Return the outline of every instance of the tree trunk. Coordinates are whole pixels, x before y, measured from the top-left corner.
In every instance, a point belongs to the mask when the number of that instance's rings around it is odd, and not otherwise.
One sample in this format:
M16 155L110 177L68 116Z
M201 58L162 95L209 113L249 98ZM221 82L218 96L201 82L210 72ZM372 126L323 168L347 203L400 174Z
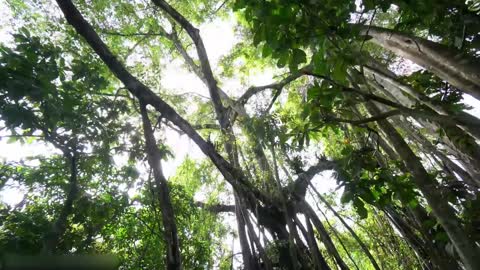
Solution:
M474 241L468 237L466 232L463 227L461 222L455 214L454 210L448 203L448 201L435 191L437 184L433 181L424 168L419 159L413 152L393 126L386 120L382 120L377 122L381 130L386 134L388 139L399 155L402 159L406 167L411 173L416 184L419 189L423 194L437 219L449 236L466 268L470 270L480 269L480 252ZM381 112L374 103L368 101L365 106L371 115L376 115Z
M461 90L471 95L477 99L480 99L480 63L474 58L464 55L458 51L437 43L421 38L411 36L397 31L373 26L357 25L360 29L360 34L372 37L372 41L380 46L414 62L432 72L442 79L447 81Z
M448 126L441 122L433 123L420 119L416 119L420 123L430 130L432 134L438 134L440 127L444 132L444 134L439 134L442 141L446 146L451 155L457 157L468 170L467 171L473 179L478 179L480 176L480 146L476 143L475 139L456 126ZM376 91L385 95L392 100L406 102L408 106L412 106L415 104L405 96L395 87L388 87L388 85L384 85L381 87L378 82L368 81L369 85L373 87Z
M416 91L411 87L399 81L396 77L390 75L383 70L379 70L375 68L364 66L364 70L367 76L372 80L383 86L386 91L391 91L391 93L403 106L410 107L416 106L416 103L420 103L425 105L431 109L437 114L442 115L448 115L454 117L457 121L457 125L464 130L477 139L480 140L480 119L479 119L472 115L462 111L455 114L451 114L439 105L433 104L429 99L429 98ZM412 100L407 96L411 96L414 100Z
M53 254L57 248L60 241L60 238L64 235L67 228L67 221L68 217L72 214L73 208L73 204L77 197L79 192L78 188L77 173L77 155L74 151L74 153L66 153L64 154L67 158L70 169L70 176L67 196L59 215L56 221L52 225L51 230L45 235L44 239L43 248L43 252L49 254Z
M167 181L161 169L161 153L157 146L150 121L148 117L146 105L141 102L140 106L146 146L146 150L148 158L148 162L153 171L154 178L159 202L164 230L164 236L166 243L167 252L166 257L166 266L168 270L181 270L182 268L180 249L177 229L175 221L174 212L170 197L170 193Z
M406 119L399 119L391 118L392 122L397 126L400 127L407 132L407 136L409 136L412 141L417 141L421 145L424 150L426 150L439 158L444 164L450 170L458 174L461 180L465 182L470 188L472 191L477 192L480 187L480 179L475 179L470 175L462 168L454 162L439 150L427 139L420 133L416 131Z
M245 220L242 213L244 210L240 201L237 194L235 194L235 212L237 224L239 241L242 253L243 262L245 270L252 270L256 269L255 267L256 263L252 253L255 251L250 249L249 242L247 238L246 227Z
M311 224L310 219L306 217L305 219L306 223L307 226L306 231L307 234L305 238L306 238L310 247L310 250L312 254L313 260L315 264L319 270L331 270L331 269L326 262L318 247L316 239L314 233L313 228Z
M355 232L335 210L321 194L312 186L313 189L316 195L339 220L342 224L350 233L360 246L367 256L372 264L374 268L374 269L379 270L380 268L373 256L370 252L368 248L359 237Z
M299 204L300 209L306 216L313 223L321 237L321 240L324 244L328 252L335 260L337 264L341 270L349 270L349 268L340 256L334 244L324 226L317 216L314 210L304 201Z

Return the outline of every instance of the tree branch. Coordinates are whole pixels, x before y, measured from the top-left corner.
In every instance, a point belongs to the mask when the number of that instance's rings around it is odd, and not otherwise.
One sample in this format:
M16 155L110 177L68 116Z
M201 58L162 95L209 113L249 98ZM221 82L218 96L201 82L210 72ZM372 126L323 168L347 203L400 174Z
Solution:
M279 91L288 84L304 75L306 75L311 71L312 67L311 65L308 65L295 72L290 74L282 80L278 82L262 86L253 86L247 89L247 90L237 101L237 103L242 104L242 105L247 103L249 98L265 90L269 89L273 89Z
M464 119L460 119L457 117L452 117L429 112L416 109L412 109L404 106L400 104L376 95L365 92L355 88L345 86L337 82L326 76L318 74L311 72L306 72L308 75L325 80L336 86L338 86L342 91L347 92L354 93L362 97L366 101L375 101L394 108L400 110L402 114L418 117L441 123L445 125L452 126L457 126L457 123L461 123L462 125L477 128L474 121L471 122Z
M161 155L154 136L152 126L147 113L146 104L140 103L141 112L148 162L153 172L156 187L158 195L158 199L161 212L164 236L167 243L166 261L167 269L170 270L178 270L182 269L179 241L175 220L173 207L170 196L170 191L165 177L163 174L161 167Z
M328 122L339 122L348 123L354 125L360 125L381 120L383 120L389 117L401 114L401 110L395 109L390 111L389 111L375 116L363 119L358 120L344 119L332 117L327 117L326 120Z
M194 203L196 204L195 205L203 209L213 213L216 214L225 212L229 212L234 213L235 211L235 205L231 205L217 204L209 205L199 201L198 201Z
M199 33L199 30L196 28L182 15L166 2L163 0L152 0L153 3L173 18L186 31L194 43L195 45L200 62L203 75L207 83L210 94L217 116L219 122L222 129L226 128L230 125L229 120L226 114L226 110L223 105L220 97L219 90L216 79L214 77L207 54L203 41Z
M167 36L168 38L168 33L163 31L159 33L147 32L146 32L126 33L113 31L102 30L100 33L113 36L131 37L136 36Z
M205 141L186 120L179 115L174 109L158 96L150 89L128 72L122 64L112 53L106 45L100 38L93 28L83 17L70 0L57 0L57 3L61 9L68 23L72 25L75 29L87 42L119 80L120 80L131 93L145 104L152 105L166 119L170 121L178 127L194 141L205 155L208 156L220 172L236 191L244 193L247 191L246 195L252 204L254 198L258 198L266 203L271 201L248 182L242 172L236 169L219 154L216 151L213 145Z
M188 53L182 44L174 27L172 31L167 37L174 45L177 50L183 58L189 69L208 87L208 82L203 74L201 69L194 61ZM238 114L242 116L247 116L243 106L238 106L221 88L217 86L218 88L219 94L222 100L229 106Z
M305 197L308 186L312 178L319 173L323 171L330 170L334 170L338 167L335 161L330 161L325 159L321 159L316 165L312 166L306 171L298 175L297 179L287 187L288 189L295 198L301 200Z

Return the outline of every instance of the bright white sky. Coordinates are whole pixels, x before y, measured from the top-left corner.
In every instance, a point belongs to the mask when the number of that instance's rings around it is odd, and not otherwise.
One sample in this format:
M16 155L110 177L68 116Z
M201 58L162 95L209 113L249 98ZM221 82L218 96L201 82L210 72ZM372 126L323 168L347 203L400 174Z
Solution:
M238 41L234 33L234 24L233 20L217 20L200 26L200 32L203 38L212 67L216 67L220 57L227 54ZM162 84L163 88L168 89L173 93L195 92L208 97L208 91L201 81L193 74L186 70L182 60L176 60L169 64L163 72L162 79ZM165 136L167 143L174 152L175 158L164 163L164 168L166 176L172 176L177 168L187 155L196 159L204 158L204 156L195 144L185 136L180 136L175 132L171 130L167 130ZM26 145L22 145L18 143L8 144L6 138L0 141L0 159L7 161L19 161L24 160L28 157L55 151L53 147L38 142ZM264 73L254 74L249 78L249 85L241 84L239 80L231 79L233 80L222 81L222 88L234 97L238 97L251 85L263 85L273 82L273 73L269 72L262 72ZM9 20L11 16L7 8L3 8L5 4L4 0L0 0L0 41L9 40L8 33L10 29ZM18 203L22 197L20 190L18 186L13 186L0 191L0 200L12 205ZM323 193L336 187L335 179L334 181L329 172L323 176L319 175L313 180L320 192ZM480 117L480 102L470 97L466 97L465 102L474 107L474 114ZM122 158L115 158L116 161L122 163ZM235 250L238 250L238 243L235 243ZM6 133L0 132L1 135Z
M214 72L218 72L215 68L221 57L227 54L238 41L234 33L234 20L216 20L199 27ZM195 92L204 96L209 96L207 88L196 76L184 68L183 60L176 60L168 64L162 72L161 81L163 88L177 94L188 92ZM200 159L205 157L194 143L185 135L181 136L173 130L167 129L164 135L166 142L174 152L175 158L165 162L163 166L166 177L173 175L186 156L196 159ZM28 157L56 151L53 147L37 142L26 145L15 143L8 144L6 139L0 139L0 159L7 161L19 161L27 159ZM273 72L263 72L251 75L246 86L237 79L222 81L222 88L233 97L239 97L250 85L263 85L273 82ZM10 205L16 205L22 198L22 188L14 183L9 182L9 186L0 191L0 199ZM8 40L9 23L7 23L10 17L8 10L4 8L0 8L0 28L0 37L3 41ZM315 183L322 178L322 184L317 188L324 192L336 186L335 182L328 172L324 178L320 174L314 179ZM226 222L236 229L234 218L226 217ZM116 163L125 163L124 157L114 157ZM234 241L234 250L239 250L239 241ZM201 199L205 194L198 194L197 199ZM2 6L2 0L0 0L0 7Z
M229 20L217 20L200 26L200 32L203 38L208 55L215 73L215 68L220 58L228 53L237 42L239 41L234 32L234 22L232 18ZM182 60L176 60L166 66L162 73L162 86L174 93L195 92L208 97L208 90L200 80L193 74L184 68L184 64ZM167 130L165 135L168 145L174 150L175 158L164 163L164 168L166 176L171 176L187 155L193 158L204 158L204 156L195 144L185 136L180 136L175 132L171 130ZM34 156L42 153L55 151L54 148L43 143L36 142L28 145L22 145L18 143L8 144L6 138L0 141L0 159L11 161L20 161L30 156ZM240 96L246 89L249 85L263 85L273 82L273 72L266 71L250 76L248 84L241 84L238 79L232 79L221 82L224 90L234 97ZM5 6L5 0L0 0L0 41L6 41L11 40L9 33L11 27L10 23L11 15L9 11ZM7 190L0 192L0 199L9 203L16 203L20 198L18 193ZM480 117L480 101L476 100L470 96L466 96L464 102L474 108L471 113ZM336 186L334 181L324 181L321 190L326 191ZM116 160L121 161L118 157Z

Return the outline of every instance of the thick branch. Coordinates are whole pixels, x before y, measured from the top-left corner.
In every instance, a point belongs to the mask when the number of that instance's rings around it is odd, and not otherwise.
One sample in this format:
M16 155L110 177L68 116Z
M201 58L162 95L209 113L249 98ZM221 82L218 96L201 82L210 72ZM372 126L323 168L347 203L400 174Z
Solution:
M219 122L222 128L227 128L229 125L229 120L225 112L220 96L219 91L216 80L214 77L203 41L199 33L199 30L196 28L182 15L166 2L162 0L152 0L153 3L164 11L168 14L184 29L185 29L193 41L196 47L198 56L200 61L202 72L207 83L210 94L217 116Z
M360 96L367 101L374 101L400 110L403 114L417 117L431 120L433 121L442 123L449 126L457 126L457 123L474 128L476 128L476 121L471 121L471 119L460 119L455 116L449 116L432 113L427 111L423 111L416 109L411 109L400 104L376 95L365 92L355 88L345 86L334 81L328 77L310 72L306 72L306 74L325 80L340 88L342 91L347 92L354 93Z
M172 202L171 203L170 193L166 178L163 174L161 167L161 156L160 151L157 146L150 121L148 117L146 106L145 104L141 103L141 112L148 162L153 171L162 219L164 237L167 243L166 261L167 269L170 270L178 270L182 269L179 241Z
M373 82L370 84L376 89L380 87L386 91L393 92L395 93L390 93L400 100L401 100L404 106L410 107L415 105L414 101L409 99L408 95L412 97L417 101L427 106L433 110L432 115L438 114L439 115L445 115L454 116L460 127L478 139L480 139L480 119L463 111L456 113L450 113L441 106L432 103L430 98L416 91L410 86L398 80L394 74L390 74L388 69L382 69L368 66L364 66L365 73L371 75Z
M297 79L301 77L311 71L311 65L309 65L289 75L282 80L278 82L262 86L253 86L248 89L237 101L238 103L243 104L247 103L249 98L253 97L252 96L257 94L268 89L271 89L279 91L288 84Z
M197 201L199 202L195 202L195 205L203 209L215 214L227 212L235 213L235 205L231 205L217 204L210 205Z
M354 125L360 125L365 124L371 122L375 122L381 120L383 120L389 117L401 114L401 110L392 110L387 112L379 114L375 116L363 119L358 120L344 119L337 118L333 117L327 117L326 121L331 122L339 122L348 123Z
M70 0L56 0L67 20L75 29L87 42L114 74L125 86L131 93L144 103L151 105L166 119L170 121L178 127L184 132L197 144L204 154L208 156L226 179L233 187L236 191L242 191L249 190L250 200L254 196L266 202L270 201L249 183L248 183L242 173L237 170L220 155L216 151L213 145L205 141L186 120L181 117L174 109L136 78L128 72L124 66L116 58L87 21L82 16Z
M141 36L168 36L168 34L167 33L163 31L158 33L148 32L144 32L126 33L113 31L109 31L105 30L100 32L107 35L116 36L126 37Z
M480 68L480 62L473 57L462 54L460 51L451 49L442 44L433 42L426 39L408 35L394 30L372 26L367 28L363 25L354 25L360 29L360 34L372 37L371 41L384 48L392 51L398 55L407 58L429 70L444 80L449 82L457 87L462 91L467 93L480 100L480 77L478 71Z
M300 174L296 180L288 187L293 194L297 199L303 200L306 194L306 191L311 180L314 176L323 171L330 170L334 170L337 166L335 161L331 161L322 159L319 163L311 167L306 171Z

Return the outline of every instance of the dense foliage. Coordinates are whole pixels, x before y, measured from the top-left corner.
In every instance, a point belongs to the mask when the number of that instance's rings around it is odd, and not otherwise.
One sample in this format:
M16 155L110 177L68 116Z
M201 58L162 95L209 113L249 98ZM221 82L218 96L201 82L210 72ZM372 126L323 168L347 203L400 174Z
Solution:
M20 150L40 145L42 152L32 156L1 151L0 186L3 196L16 194L16 203L0 203L0 254L25 256L34 261L41 256L76 254L114 254L121 269L480 269L480 120L469 112L464 100L480 100L480 65L479 58L480 2L473 0L416 1L398 0L318 0L146 1L95 0L17 1L0 2L8 23L0 49L0 145L12 144ZM230 39L219 31L226 24L236 37ZM251 85L262 76L270 78L270 84ZM210 49L220 45L228 46L226 54ZM214 27L216 34L204 36L204 30Z

